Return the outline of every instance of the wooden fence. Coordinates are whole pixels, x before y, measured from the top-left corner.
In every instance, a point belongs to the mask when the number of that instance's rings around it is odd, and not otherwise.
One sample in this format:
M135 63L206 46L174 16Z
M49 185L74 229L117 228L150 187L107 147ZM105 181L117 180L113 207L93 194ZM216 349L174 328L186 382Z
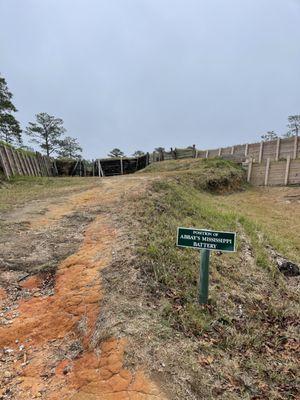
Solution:
M6 178L9 179L13 176L17 175L30 176L52 176L56 174L55 165L49 157L44 156L37 152L34 154L27 153L22 151L16 150L10 147L0 144L0 168L3 172Z
M140 157L132 158L124 158L126 157L116 158L100 159L96 160L95 165L95 170L96 174L100 177L126 174L133 173L146 167L149 163L149 153Z
M292 159L289 155L286 160L276 161L271 161L270 157L265 162L261 163L255 163L251 160L248 165L247 178L248 182L256 186L271 186L294 185L300 185L300 158L296 159Z
M154 151L151 155L149 161L150 163L168 160L174 159L195 158L197 157L198 151L195 146L195 145L185 148L181 149L177 148L171 148L169 152L164 150L162 151Z
M277 140L230 146L231 147L222 147L214 149L204 150L197 150L195 145L189 147L185 149L171 149L168 153L167 151L153 152L150 158L150 162L155 162L173 159L188 158L207 158L222 157L241 162L251 158L255 162L260 163L268 159L277 161L281 159L287 159L289 155L292 160L300 157L300 138L296 136L292 137L283 139L279 137Z
M275 161L288 158L295 159L300 157L300 138L296 136L284 139L280 138L272 141L265 141L249 144L238 145L222 148L207 150L202 150L197 152L197 157L202 158L211 158L219 156L229 156L242 159L251 159L255 162L260 163L268 159Z

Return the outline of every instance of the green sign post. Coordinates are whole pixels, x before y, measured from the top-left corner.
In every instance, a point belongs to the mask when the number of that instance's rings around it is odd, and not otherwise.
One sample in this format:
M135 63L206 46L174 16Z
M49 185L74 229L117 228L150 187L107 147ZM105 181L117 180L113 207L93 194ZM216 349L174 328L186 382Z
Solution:
M210 251L235 252L236 240L236 233L232 232L214 231L210 230L187 228L179 227L177 231L177 247L190 247L201 251L200 260L199 303L202 304L207 304L208 300L209 274L209 263Z

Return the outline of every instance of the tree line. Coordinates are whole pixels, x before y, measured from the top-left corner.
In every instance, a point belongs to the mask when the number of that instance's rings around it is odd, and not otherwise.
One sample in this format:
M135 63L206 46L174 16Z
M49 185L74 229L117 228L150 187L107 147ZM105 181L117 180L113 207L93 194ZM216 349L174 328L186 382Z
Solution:
M45 112L41 112L35 115L35 122L30 122L23 133L19 123L14 115L17 111L12 101L13 94L9 90L5 78L0 75L0 140L9 145L14 145L26 150L32 150L30 147L23 145L23 138L22 133L27 134L31 142L37 144L47 156L56 155L63 158L80 158L82 149L76 138L69 136L64 136L66 130L63 125L64 123L61 118L57 118Z
M0 140L10 145L16 145L26 150L32 150L23 144L23 140L22 133L27 134L31 142L37 144L47 156L51 156L56 155L63 158L73 158L77 159L81 157L82 148L77 139L70 136L64 136L66 130L63 125L64 123L61 118L57 118L45 112L41 112L35 115L35 122L30 122L23 133L19 123L14 115L17 111L12 101L13 94L9 90L5 78L0 75ZM291 115L288 117L287 132L281 136L285 137L298 136L300 131L300 115ZM268 141L278 139L279 135L273 131L269 131L260 136L264 141ZM118 148L115 148L108 153L108 157L125 157L124 152ZM142 150L137 150L131 155L135 157L139 157L145 154ZM164 151L164 148L158 147L155 151Z

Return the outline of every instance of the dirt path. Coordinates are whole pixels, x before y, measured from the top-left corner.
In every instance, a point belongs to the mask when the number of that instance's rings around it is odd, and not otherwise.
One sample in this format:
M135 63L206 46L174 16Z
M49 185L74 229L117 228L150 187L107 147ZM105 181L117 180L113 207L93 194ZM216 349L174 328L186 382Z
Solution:
M53 200L32 203L6 214L7 232L5 239L0 245L3 256L0 261L0 305L2 309L0 316L0 399L27 400L37 398L52 400L70 399L75 400L118 400L161 399L165 398L156 384L148 379L140 365L136 372L131 372L124 367L124 354L126 346L126 338L109 338L99 342L95 333L95 325L101 311L102 296L112 296L114 293L102 293L100 272L112 262L113 241L118 240L118 231L113 221L115 208L128 195L133 196L145 188L148 178L136 176L101 180L96 188ZM44 268L37 274L32 275L32 271L40 271L41 264Z

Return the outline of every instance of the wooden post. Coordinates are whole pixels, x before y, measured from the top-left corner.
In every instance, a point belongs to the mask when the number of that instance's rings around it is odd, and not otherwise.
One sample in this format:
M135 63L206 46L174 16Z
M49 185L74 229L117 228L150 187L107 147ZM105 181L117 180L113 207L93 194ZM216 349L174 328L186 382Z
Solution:
M248 155L249 147L248 142L245 146L245 153L244 154L246 158Z
M209 150L207 150L206 153L206 157L205 158L207 159L209 155Z
M24 152L23 155L26 166L27 171L27 175L29 176L31 175L31 171L28 159L26 154Z
M100 169L102 177L106 176L105 175L101 165L100 159L99 161Z
M9 169L10 173L10 175L14 175L14 171L11 159L10 158L8 150L6 146L4 145L3 147L5 154L7 162L7 165Z
M286 164L285 177L284 184L285 186L288 185L289 176L290 166L291 157L289 156L288 155Z
M298 142L298 137L299 136L295 135L294 140L294 145L293 154L293 158L295 159L297 158Z
M10 172L9 166L7 164L6 155L4 150L5 146L1 146L0 144L0 157L1 163L6 177L9 181L11 175Z
M197 158L196 157L197 152L196 147L194 143L192 147L193 147L193 158Z
M29 156L33 172L34 176L38 176L38 175L34 161L34 157L30 155L31 156Z
M26 173L24 167L23 162L20 156L20 152L18 151L16 151L16 156L18 160L20 168L21 174L22 175L26 175Z
M34 176L35 176L35 171L33 165L32 160L30 155L26 156L28 157L29 167L30 165L31 175Z
M17 151L13 150L12 151L12 155L14 162L14 164L16 168L18 175L22 175L22 172L19 161L17 157Z
M259 159L258 162L260 163L262 162L263 152L263 146L264 142L262 140L260 143L259 155Z
M55 158L53 161L53 168L55 171L55 175L58 176L59 174L58 175L58 170Z
M231 149L231 155L233 155L234 154L235 146L232 146Z
M50 176L50 174L48 162L48 157L46 156L42 156L43 161L46 169L46 175L49 176Z
M218 155L220 157L222 153L222 148L219 148Z
M24 174L25 175L27 176L30 175L30 170L29 172L28 166L26 161L25 156L23 152L20 152L20 157L22 161L23 164Z
M120 160L120 165L121 175L123 175L123 159L121 155Z
M195 158L198 158L198 150L196 150L196 153Z
M280 148L281 140L279 136L277 139L276 147L276 151L275 160L277 161L279 160Z
M253 159L251 158L249 163L248 166L247 182L249 183L251 179L252 167L253 163Z
M268 182L269 173L270 165L270 159L268 156L266 165L265 174L264 185L267 186Z

